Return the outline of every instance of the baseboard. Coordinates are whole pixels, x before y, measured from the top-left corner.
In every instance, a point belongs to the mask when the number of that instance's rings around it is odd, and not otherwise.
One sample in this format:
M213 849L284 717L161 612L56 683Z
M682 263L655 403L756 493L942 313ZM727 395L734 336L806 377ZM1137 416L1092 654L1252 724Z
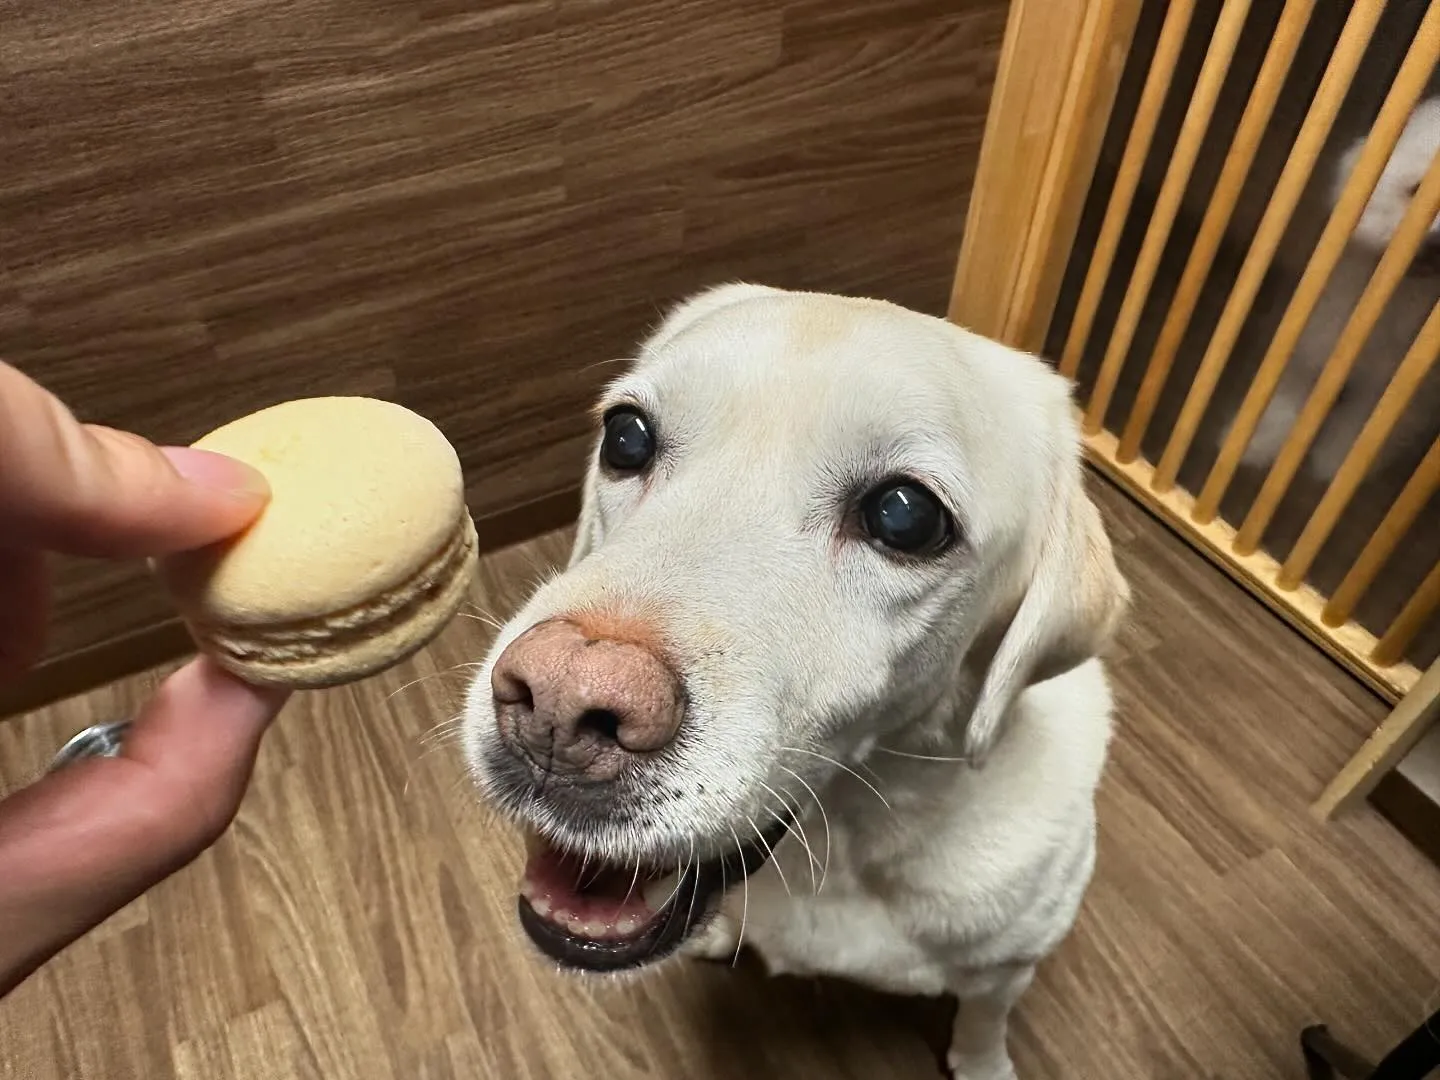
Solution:
M33 710L182 656L193 650L193 644L180 621L172 620L44 660L16 684L0 687L0 720ZM573 488L475 521L482 552L501 549L564 526L574 521L579 511L579 490Z

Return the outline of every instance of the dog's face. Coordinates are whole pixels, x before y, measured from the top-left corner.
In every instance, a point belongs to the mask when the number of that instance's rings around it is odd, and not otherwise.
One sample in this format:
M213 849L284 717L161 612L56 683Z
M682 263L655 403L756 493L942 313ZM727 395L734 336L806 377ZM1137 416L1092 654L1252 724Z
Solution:
M1082 493L1068 385L1040 363L928 317L879 303L732 285L704 294L675 311L600 402L601 435L585 482L581 526L570 568L541 587L501 633L470 691L464 735L469 763L487 796L526 825L532 849L520 903L521 920L537 946L566 965L597 970L638 966L674 950L719 891L759 865L812 794L897 729L926 724L980 764L1019 690L1087 659L1110 632L1125 597L1097 513Z
M1440 98L1430 98L1416 105L1352 234L1353 241L1376 254L1383 252L1395 233L1440 146ZM1436 218L1416 259L1415 272L1440 273L1440 217ZM1361 138L1351 145L1338 164L1332 194L1332 204L1336 202L1364 148L1366 140Z

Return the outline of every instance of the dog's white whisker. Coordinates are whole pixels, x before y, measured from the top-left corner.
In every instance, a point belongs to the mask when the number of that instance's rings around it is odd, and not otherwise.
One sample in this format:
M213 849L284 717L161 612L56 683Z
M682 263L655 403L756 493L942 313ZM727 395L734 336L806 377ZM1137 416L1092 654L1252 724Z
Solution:
M685 875L689 868L689 862L677 856L676 884L669 894L656 908L657 912L667 907L678 894L683 884Z
M684 932L687 936L693 923L695 902L699 889L694 889L691 893L690 902L684 927ZM696 865L695 846L695 841L692 835L690 846L690 853L686 863L685 873L688 874L692 865Z
M457 612L457 616L479 622L498 632L504 629L504 624L497 619L487 615L478 615L461 611L463 612Z
M503 621L493 612L488 610L473 602L466 602L462 607L458 614L470 619L481 622L500 632L503 628Z
M426 746L407 762L411 774L420 765L427 764L434 755L450 749L450 744L444 738Z
M437 741L443 742L447 738L454 734L463 726L464 713L440 721L414 738L414 742L427 746Z
M389 693L384 699L387 703L402 693L420 684L470 670L483 668L484 664L480 662L463 662L432 672L428 672L406 682Z
M418 685L455 673L459 667L464 667L469 665L459 665L457 666L423 674L407 681L385 696L384 700L388 702L404 692Z
M748 917L749 875L742 875L742 915L734 953L731 964L732 968L738 964L738 959L743 948L744 938ZM738 851L742 848L739 838L732 826L730 830Z
M795 747L780 747L782 751L808 755L827 762L848 773L857 779L874 793L879 800L893 813L893 808L883 794L868 780L857 771L834 758L817 752Z
M819 883L814 891L817 898L822 891L829 865L831 849L831 831L828 815L818 794L804 778L794 771L781 764L780 768L791 776L804 787L815 803L817 810L820 815L825 834L825 844L824 861L821 868Z
M576 888L579 892L583 887L585 874L589 866L591 856L589 850L581 852L581 861L577 877Z
M816 887L815 868L819 861L815 856L815 851L805 834L805 825L802 819L805 815L805 806L789 792L781 793L760 779L760 784L780 806L788 817L777 814L766 806L770 815L785 826L785 830L799 841L805 849L805 864L811 875L811 893L814 897ZM789 805L789 799L795 799L795 806Z
M447 735L451 734L463 728L467 718L465 710L461 709L460 711L435 724L423 734L422 738L430 737L436 733Z
M782 789L783 795L794 800L796 808L792 811L788 800L778 795L787 812L793 815L787 826L787 831L796 836L807 857L807 867L812 880L812 895L818 895L817 868L823 868L810 842L802 821L804 806L787 790Z
M768 854L770 863L779 877L787 896L792 896L790 889L773 849L753 820L747 816L747 822L758 840ZM745 879L748 888L748 874ZM739 844L737 836L737 849Z
M598 367L625 362L625 358L612 358L595 361L586 365L577 370L576 374L584 374Z
M635 857L635 871L625 897L627 901L633 897L638 884L641 870L641 859L639 853Z
M801 819L803 815L803 808L796 799L796 807L792 810L788 801L773 788L761 781L760 786L781 804L789 818L767 808L768 812L786 828L787 833L795 835L802 845L807 855L807 864L812 881L812 895L817 892L816 866L818 862L806 835Z
M435 753L448 747L451 741L460 731L463 725L464 713L440 721L415 738L414 742L421 747L420 752L406 758L406 777L402 789L402 798L408 798L410 788L417 768Z
M944 756L919 754L891 749L877 744L873 749L877 751L897 757L914 760L937 762L969 764L969 759L962 756Z

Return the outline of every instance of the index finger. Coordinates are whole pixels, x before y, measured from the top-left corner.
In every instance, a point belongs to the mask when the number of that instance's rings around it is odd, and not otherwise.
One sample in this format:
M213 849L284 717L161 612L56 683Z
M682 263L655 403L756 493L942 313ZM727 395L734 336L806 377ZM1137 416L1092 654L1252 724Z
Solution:
M236 534L255 519L268 497L268 487L258 471L222 455L186 448L159 448L136 435L79 422L57 398L11 366L0 361L0 546L51 550L70 554L103 557L155 556L203 546Z

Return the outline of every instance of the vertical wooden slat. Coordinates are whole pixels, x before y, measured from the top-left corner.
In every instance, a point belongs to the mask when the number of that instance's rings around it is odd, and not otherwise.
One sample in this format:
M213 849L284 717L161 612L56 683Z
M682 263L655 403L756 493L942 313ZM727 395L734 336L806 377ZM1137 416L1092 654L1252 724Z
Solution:
M1152 477L1153 490L1164 493L1172 488L1216 386L1320 154L1385 6L1382 2L1364 2L1352 8L1305 119L1267 206L1190 388L1173 431Z
M1046 14L1038 0L1016 0L1010 7L965 224L948 313L950 319L988 337L1000 337L1023 254L1014 238L1028 234L1043 165L1058 130L1064 87L1057 82L1055 67L1042 62L1046 42L1062 55L1070 55L1082 29L1083 14L1069 10L1058 21ZM1007 176L1012 188L997 182L1001 159L1008 159ZM987 258L982 273L977 250ZM1001 239L1008 233L1009 247Z
M1213 519L1249 442L1274 393L1286 365L1329 280L1409 118L1440 58L1440 4L1430 5L1370 133L1256 373L1195 505L1201 522Z
M1322 820L1327 820L1357 805L1368 796L1382 778L1401 761L1420 739L1440 711L1440 661L1435 661L1324 791L1313 807L1314 814Z
M1440 487L1440 438L1437 438L1339 585L1322 610L1321 620L1326 627L1339 627L1346 623L1417 518Z
M1092 434L1100 430L1136 331L1195 164L1251 4L1251 0L1226 0L1215 28L1174 148L1096 381L1087 404L1083 422L1084 429Z
M950 320L1016 347L1038 352L1049 324L1139 13L1142 0L1096 0L1059 4L1044 0L1013 0L948 310Z
M1194 0L1175 0L1169 6L1141 94L1136 113L1089 265L1059 365L1061 374L1073 378L1078 370L1129 213L1194 10Z
M1440 355L1440 302L1437 302L1328 487L1282 567L1276 583L1282 589L1293 589L1301 583L1350 502L1377 455Z
M1060 134L1048 159L1001 340L1029 352L1039 352L1044 346L1079 223L1138 20L1142 0L1107 0L1089 5L1057 127Z
M1440 562L1437 562L1378 642L1372 654L1372 660L1380 667L1389 666L1401 660L1414 638L1440 607Z
M1315 7L1316 0L1287 0L1208 205L1117 448L1118 461L1129 463L1138 457L1142 442L1227 229Z
M1255 551L1319 431L1331 411L1364 346L1425 238L1440 208L1440 155L1436 155L1405 215L1336 342L1333 350L1284 442L1236 536L1237 549L1244 553Z

